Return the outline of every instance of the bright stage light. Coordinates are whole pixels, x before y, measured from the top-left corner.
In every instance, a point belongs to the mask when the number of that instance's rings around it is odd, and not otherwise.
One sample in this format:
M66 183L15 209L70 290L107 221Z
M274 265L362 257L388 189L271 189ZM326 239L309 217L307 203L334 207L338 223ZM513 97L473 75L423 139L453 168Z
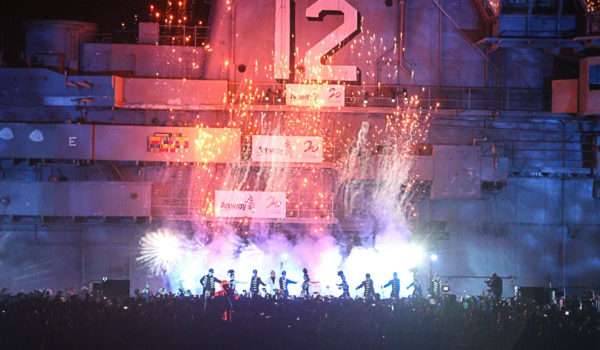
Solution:
M159 230L159 231L146 234L140 241L140 255L137 260L148 266L152 272L158 275L159 274L167 273L172 270L177 261L181 257L182 249L182 243L179 237L167 230Z
M404 253L407 255L408 265L412 268L416 267L422 263L424 259L425 255L425 253L423 248L417 245L413 244L407 246L407 248Z
M430 260L433 262L439 261L438 260L438 255L434 253L433 252L430 256Z
M364 279L366 273L370 273L372 278L378 283L383 284L392 278L393 272L397 273L400 280L407 284L413 279L413 270L423 264L426 258L425 250L419 244L409 243L398 237L392 237L381 239L379 244L373 248L357 247L352 250L349 257L343 262L342 267L350 284L356 286ZM403 288L400 292L402 296L408 296L412 292ZM377 292L385 296L390 293L388 290L377 289ZM350 291L355 296L360 296L363 291Z

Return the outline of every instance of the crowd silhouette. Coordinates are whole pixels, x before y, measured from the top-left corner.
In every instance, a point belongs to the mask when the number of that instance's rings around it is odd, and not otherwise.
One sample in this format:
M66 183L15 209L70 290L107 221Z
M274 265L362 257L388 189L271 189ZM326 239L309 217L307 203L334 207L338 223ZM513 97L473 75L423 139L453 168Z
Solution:
M445 297L438 300L423 298L410 298L370 301L359 299L311 297L280 300L257 297L235 296L232 301L227 295L217 295L209 299L184 294L150 294L137 292L134 297L116 299L90 293L67 294L39 291L10 295L4 292L0 294L0 349L7 349L223 349L598 349L600 344L600 313L592 302L571 301L561 306L557 304L539 305L532 301L509 299L498 302L493 299L473 297L460 300Z

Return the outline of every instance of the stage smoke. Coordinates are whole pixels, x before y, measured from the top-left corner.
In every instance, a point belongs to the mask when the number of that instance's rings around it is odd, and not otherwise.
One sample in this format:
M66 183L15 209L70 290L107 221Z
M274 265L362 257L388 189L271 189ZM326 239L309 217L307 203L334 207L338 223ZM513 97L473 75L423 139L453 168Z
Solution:
M184 238L176 228L147 234L141 241L140 261L148 266L152 273L166 275L172 290L182 289L200 293L200 279L210 268L214 268L216 277L225 279L228 269L235 269L239 292L247 290L253 268L257 270L265 282L272 269L278 278L282 270L287 270L287 277L299 283L290 287L290 294L299 294L303 268L307 268L313 283L311 290L327 295L339 295L337 271L344 270L351 286L358 286L368 271L373 277L378 291L385 294L378 286L385 284L396 271L405 286L412 281L412 272L424 259L423 249L411 242L411 230L408 220L415 213L412 205L413 185L419 180L411 177L414 148L425 140L429 126L430 111L422 108L416 96L408 99L392 113L386 116L383 126L372 125L369 121L362 122L354 142L349 145L347 155L340 158L336 195L344 206L343 211L364 225L355 240L346 234L337 235L320 227L282 225L276 229L268 225L249 222L243 225L227 220L209 227L199 224L192 237ZM290 184L299 183L292 167L254 167L249 163L228 164L223 175L222 191L241 191L285 192L290 195ZM230 112L232 120L238 120L232 127L252 127L247 133L256 135L259 125L263 134L280 135L281 124L275 120L263 120L267 116L254 114L249 110L250 102L237 104ZM299 112L296 121L299 135L318 135L320 122L319 112L304 116ZM300 183L306 196L328 192L305 178ZM371 133L378 133L384 145L375 145L370 138ZM402 296L412 292L401 288ZM377 170L374 174L373 164Z

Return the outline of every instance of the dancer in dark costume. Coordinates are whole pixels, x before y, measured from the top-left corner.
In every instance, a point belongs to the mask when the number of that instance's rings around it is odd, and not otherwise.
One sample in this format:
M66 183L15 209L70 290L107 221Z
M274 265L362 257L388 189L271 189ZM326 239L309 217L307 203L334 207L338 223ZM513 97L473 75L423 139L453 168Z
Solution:
M365 276L365 280L355 289L357 290L363 288L364 288L364 298L368 300L372 300L375 299L375 294L373 280L372 281L371 276L368 272Z

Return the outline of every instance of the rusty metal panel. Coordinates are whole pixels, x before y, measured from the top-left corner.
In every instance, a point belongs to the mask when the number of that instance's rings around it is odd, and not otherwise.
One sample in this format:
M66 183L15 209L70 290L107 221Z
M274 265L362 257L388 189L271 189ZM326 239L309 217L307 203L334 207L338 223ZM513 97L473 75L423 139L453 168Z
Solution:
M480 147L468 146L454 146L436 145L433 152L434 160L434 175L431 196L432 199L475 199L480 198L481 188L481 151Z
M481 181L489 181L498 182L507 181L509 174L509 159L506 157L481 157Z
M581 60L580 59L579 82L579 113L583 115L591 115L600 113L600 90L594 89L591 88L590 75L590 71L593 66L600 65L600 57L587 57Z
M0 123L0 158L9 159L19 158L32 159L54 159L87 160L92 159L92 125L46 124Z
M139 217L150 216L151 198L151 184L146 182L35 182L31 183L21 182L0 182L0 211L1 215L22 216L92 217Z
M433 157L429 156L414 156L411 160L412 164L409 173L410 176L415 178L421 181L432 181L434 177L433 172L434 174L434 166Z
M552 80L552 113L578 113L578 79L572 79L570 80Z
M335 180L331 174L324 170L315 175L310 168L264 168L254 167L245 169L239 169L233 172L244 174L243 179L234 186L225 182L232 175L225 165L211 165L207 167L167 167L159 178L168 179L167 181L152 183L152 217L166 217L172 219L190 220L217 219L215 215L215 191L223 190L228 191L234 191L238 188L247 188L253 191L270 192L286 192L286 220L311 221L316 222L333 221L333 207ZM310 178L308 183L302 179Z
M383 173L389 165L389 160L380 155L367 155L358 155L350 162L347 171L351 174L351 178L355 180L376 180L384 175ZM417 179L421 181L433 181L433 157L429 156L412 156L402 159L401 169L408 169L408 176L412 179Z
M212 163L225 163L240 162L240 129L216 128L153 127L143 126L120 126L98 125L96 131L95 160L127 161L172 162Z
M115 82L121 87L115 91L115 106L123 108L160 109L171 109L173 108L191 110L197 110L204 109L208 106L223 106L227 92L227 81L221 80L196 80L174 79L166 79L116 78Z

